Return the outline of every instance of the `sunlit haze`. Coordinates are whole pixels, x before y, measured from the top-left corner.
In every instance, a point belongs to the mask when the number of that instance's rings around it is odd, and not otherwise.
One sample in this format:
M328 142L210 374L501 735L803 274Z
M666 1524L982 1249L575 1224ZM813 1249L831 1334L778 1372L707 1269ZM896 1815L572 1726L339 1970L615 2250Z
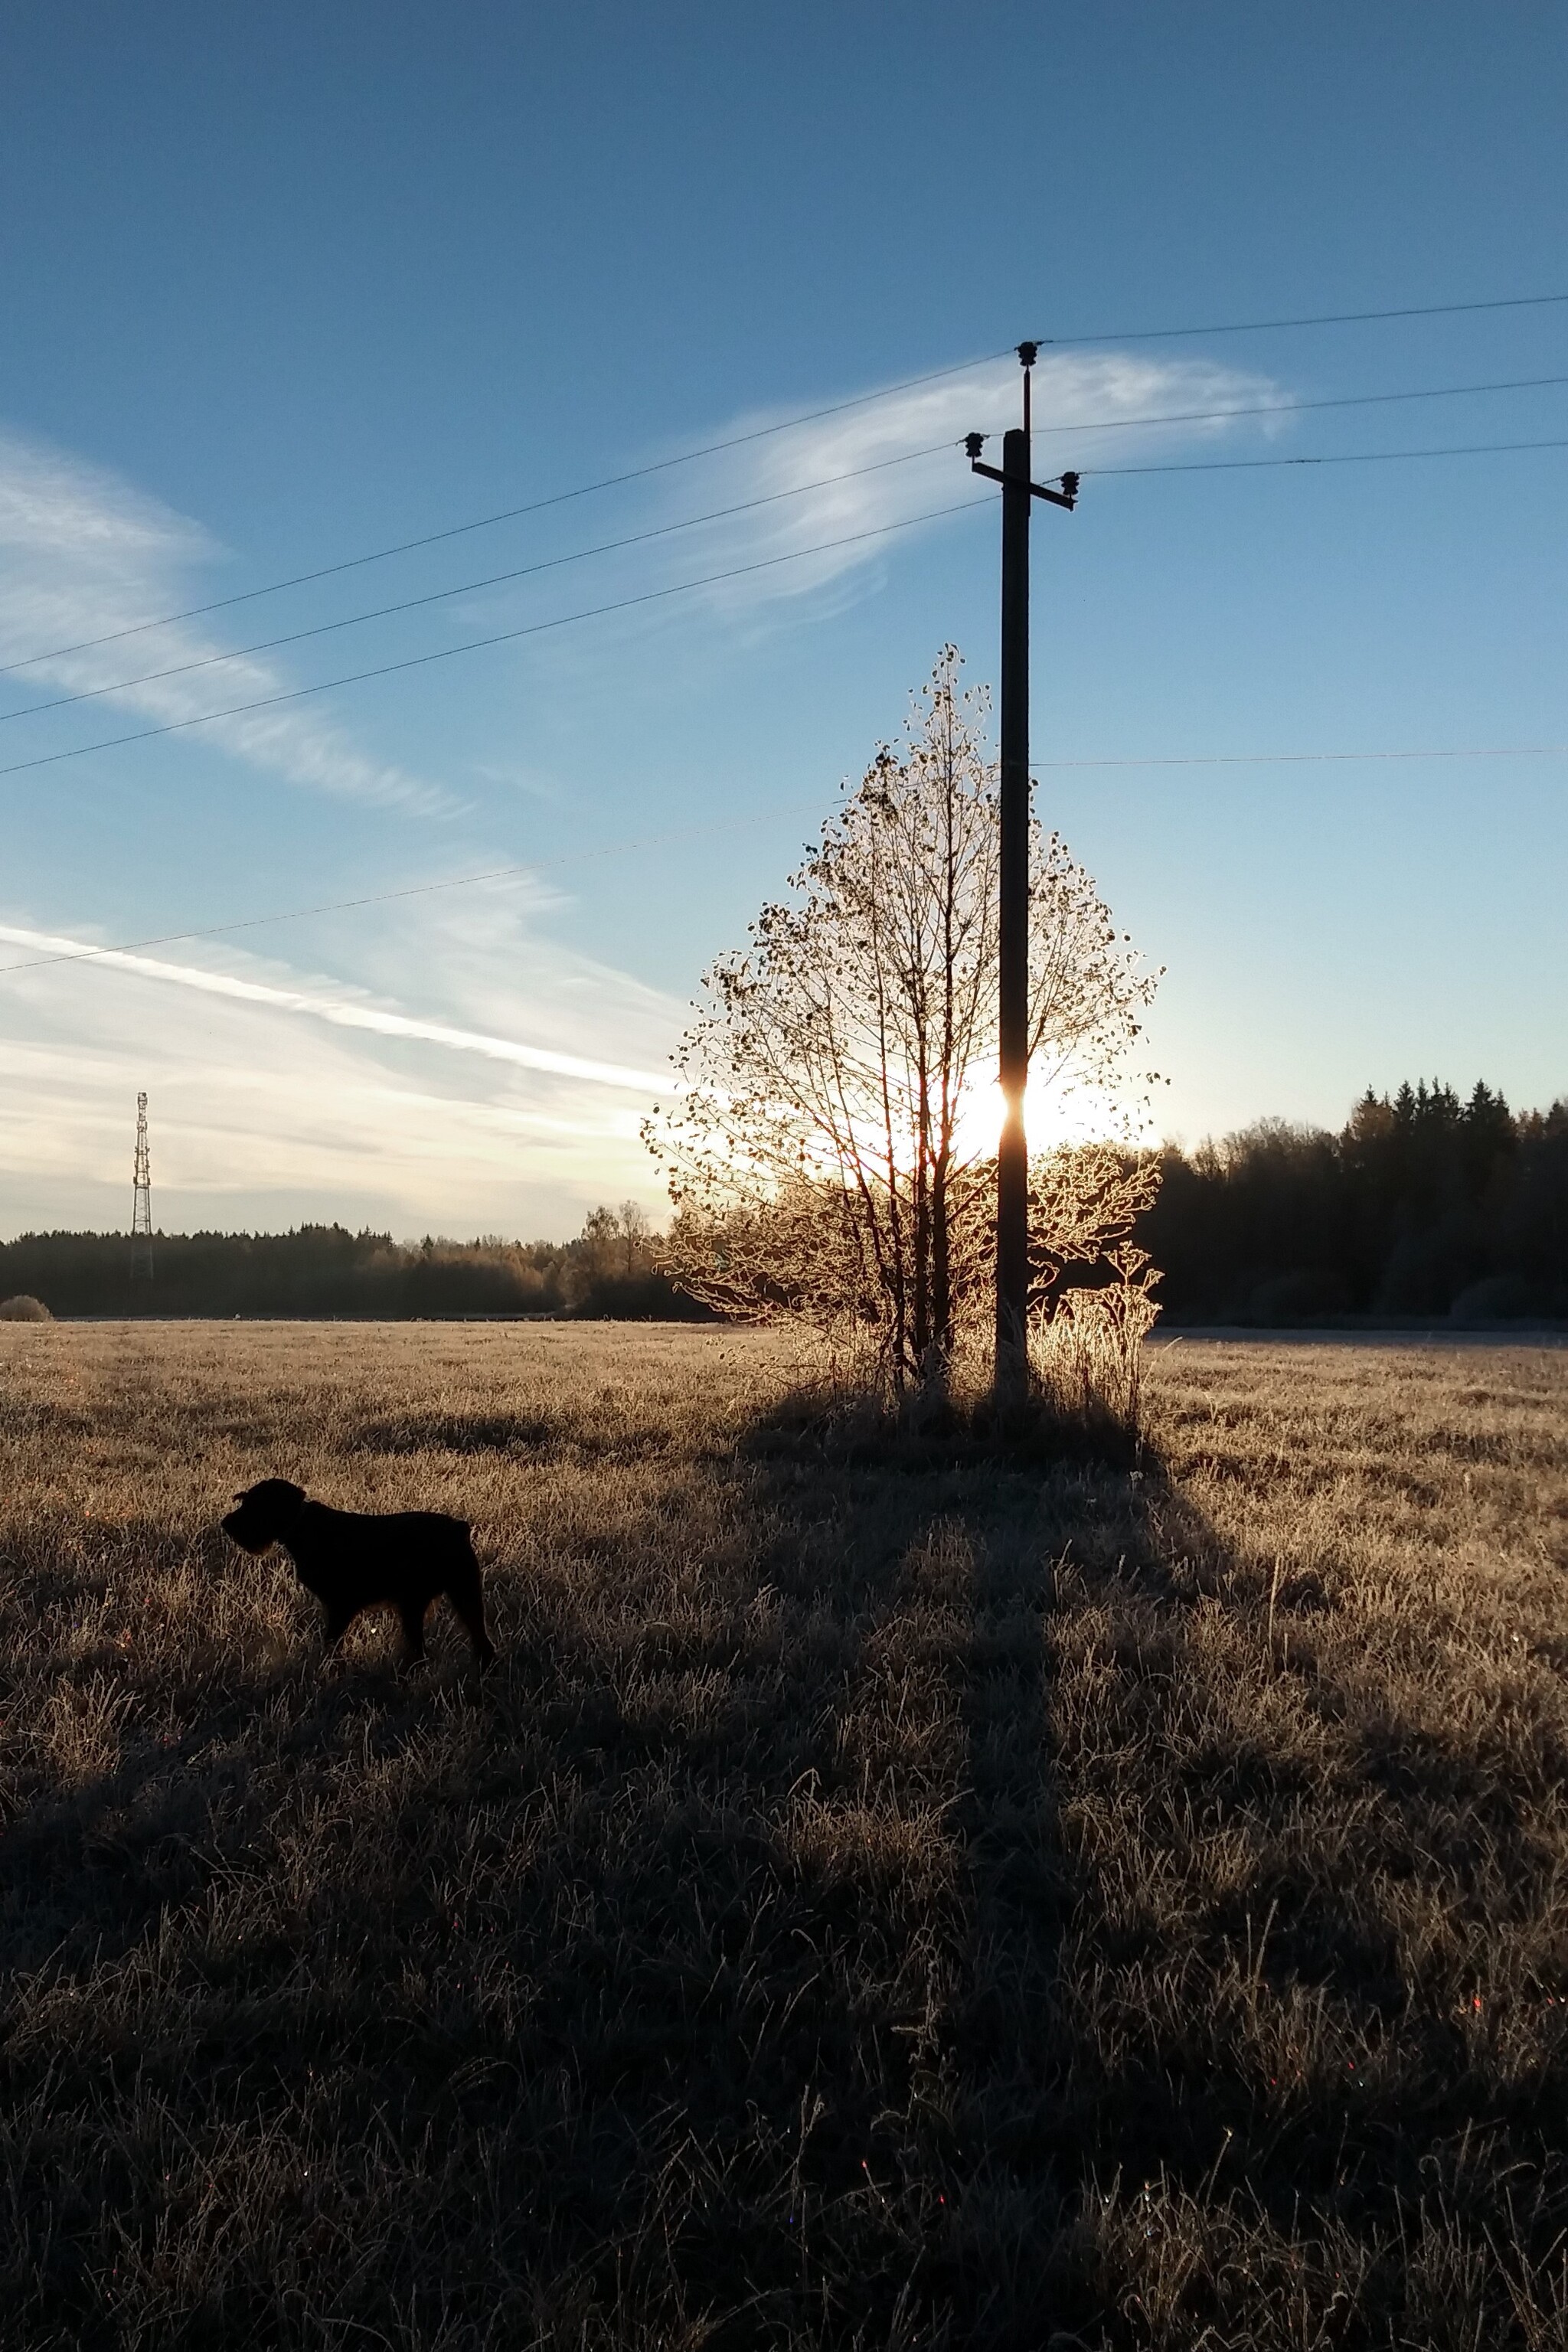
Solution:
M1542 1104L1568 1089L1563 604L1568 444L1568 302L1440 309L1568 292L1561 112L1568 31L1557 14L1397 5L1377 10L734 9L122 8L90 3L10 13L0 38L0 1231L126 1223L137 1090L149 1094L156 1220L170 1230L338 1220L410 1233L566 1234L597 1200L663 1203L639 1134L705 965L731 947L952 640L972 681L996 681L998 511L958 445L1017 422L1020 337L1052 336L1035 375L1036 478L1082 469L1079 507L1034 520L1034 732L1037 802L1163 980L1146 1045L1161 1074L1145 1132L1195 1139L1269 1115L1339 1125L1358 1093L1426 1072ZM1432 309L1434 314L1226 333L1226 325ZM1079 1131L1066 1110L1030 1104L1039 1138Z

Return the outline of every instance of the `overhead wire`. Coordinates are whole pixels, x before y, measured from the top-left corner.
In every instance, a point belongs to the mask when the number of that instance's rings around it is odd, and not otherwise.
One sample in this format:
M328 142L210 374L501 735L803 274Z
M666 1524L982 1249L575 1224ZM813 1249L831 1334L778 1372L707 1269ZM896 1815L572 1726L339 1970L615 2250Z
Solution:
M850 481L956 446L951 438L812 481L581 549L98 687L84 688L0 714L0 724L124 691L294 644L311 638L516 581L577 562L641 545Z
M0 975L67 964L85 963L283 923L344 912L500 881L529 878L568 866L637 854L671 843L751 829L785 813L775 806L744 818L713 824L706 821L548 859L533 859L469 874L101 946L72 950L0 964ZM1568 757L1568 742L1508 746L1425 747L1340 751L1126 756L1037 760L1030 762L1031 773L1173 767L1337 763Z
M1089 430L1109 431L1138 426L1272 415L1562 386L1568 382L1568 375L1554 375L1475 384L1444 386L1374 394L1268 402L1199 412L1178 412L1148 416L1037 425L1032 426L1033 436Z
M1115 331L1069 337L1042 337L1034 339L1044 348L1071 348L1100 343L1178 339L1204 335L1263 332L1351 323L1377 322L1568 304L1568 292L1451 303L1378 309L1350 312Z
M889 534L916 524L990 504L988 499L967 501L574 614L563 615L320 683L0 768L0 776L290 702L329 690L600 616ZM329 577L693 461L985 363L968 361L552 497L0 667L1 675ZM503 583L677 532L938 451L946 443L576 552L5 715L15 717L89 699ZM120 944L0 965L0 974L67 962L93 961L153 948L534 874L598 856L613 856L656 845L677 835L663 834L612 849L525 864ZM1121 758L1048 760L1033 762L1035 772L1568 756L1568 744L1396 749L1362 751L1133 755ZM1568 294L1141 331L1082 337L1038 339L1047 349L1531 308L1568 301ZM1186 461L1082 469L1096 476L1275 468L1307 465L1383 463L1421 458L1527 452L1568 446L1568 437L1428 449ZM1039 427L1039 434L1209 420L1554 386L1562 376ZM679 829L680 835L733 829L764 821L771 813L735 824Z
M2 778L307 698L340 687L379 678L657 602L826 552L891 535L917 525L991 506L990 499L964 500L804 548L536 622L219 709L0 766ZM1083 478L1215 470L1244 470L1376 463L1538 451L1568 447L1568 436L1520 442L1458 445L1441 448L1274 457L1185 461L1078 469Z
M596 544L369 609L96 687L81 688L0 713L0 725L212 667L530 577L565 565L651 542L932 456L953 445L945 440L811 481ZM1568 374L1535 378L1247 405L1106 419L1088 419L1034 426L1035 436L1280 415L1314 411L1555 387L1568 383ZM1178 468L1079 467L1079 472L1174 470ZM1304 458L1289 462L1316 463L1329 460ZM1549 446L1548 443L1504 446Z
M307 584L626 484L936 382L1012 355L1017 346L1013 345L919 374L843 401L826 404L533 500L174 612L0 664L0 676ZM1110 343L1247 333L1541 308L1568 303L1568 292L1531 296L1175 327L1105 331L1089 335L1035 338L1042 348L1060 350Z
M371 667L128 733L0 766L0 778L75 759L97 751L139 742L303 699L333 688L427 666L505 643L510 643L584 620L602 617L876 539L966 510L991 506L990 498L971 499L777 555L731 567L689 581L669 584L572 614L561 614Z
M1437 447L1386 451L1244 458L1173 461L1107 467L1086 466L1078 469L1082 478L1108 478L1119 476L1169 474L1196 471L1267 469L1291 467L1318 467L1372 464L1484 455L1537 452L1568 447L1568 436L1523 441L1458 445Z
M1368 750L1125 756L1037 760L1030 762L1030 772L1205 766L1353 763L1392 761L1479 760L1568 757L1568 742L1523 745L1394 748Z
M674 842L752 829L782 813L776 806L745 818L681 826L603 846L416 885L112 944L26 959L0 965L0 974L69 963L86 962L329 914L334 914L498 881L528 878L564 867L639 853Z
M0 676L43 663L306 584L518 519L660 473L961 373L1012 354L1012 347L929 372L890 385L632 468L543 498L251 589L0 665Z

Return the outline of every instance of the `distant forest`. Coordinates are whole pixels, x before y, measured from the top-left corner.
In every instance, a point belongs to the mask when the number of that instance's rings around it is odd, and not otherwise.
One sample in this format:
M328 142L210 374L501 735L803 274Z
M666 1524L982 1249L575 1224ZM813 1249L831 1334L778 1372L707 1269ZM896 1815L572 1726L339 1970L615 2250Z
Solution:
M1167 1150L1161 1195L1140 1236L1166 1274L1159 1293L1168 1321L1290 1325L1358 1318L1473 1323L1568 1318L1568 1098L1543 1113L1512 1114L1501 1096L1479 1083L1467 1101L1444 1084L1420 1085L1388 1097L1366 1093L1339 1134L1268 1120L1188 1154Z
M1568 1318L1568 1098L1543 1113L1517 1114L1482 1083L1464 1100L1447 1086L1420 1084L1388 1097L1367 1093L1339 1134L1269 1120L1189 1152L1167 1149L1162 1193L1138 1235L1165 1274L1159 1294L1169 1323L1280 1326L1360 1320L1485 1323ZM203 1234L155 1237L153 1279L131 1283L127 1235L52 1233L0 1244L0 1299L29 1294L58 1315L405 1318L530 1314L660 1319L705 1318L657 1271L657 1238L636 1204L595 1210L579 1236L563 1244L436 1240L400 1245L385 1234L313 1225L282 1235Z
M154 1235L153 1277L132 1281L127 1235L72 1233L28 1234L0 1246L0 1301L17 1294L37 1297L56 1316L233 1317L343 1317L375 1318L535 1314L644 1319L708 1319L707 1311L677 1293L655 1267L652 1228L635 1202L617 1211L600 1207L590 1215L580 1236L564 1243L514 1243L492 1236L464 1242L430 1238L413 1245L395 1244L389 1234L314 1224L277 1235L209 1233Z

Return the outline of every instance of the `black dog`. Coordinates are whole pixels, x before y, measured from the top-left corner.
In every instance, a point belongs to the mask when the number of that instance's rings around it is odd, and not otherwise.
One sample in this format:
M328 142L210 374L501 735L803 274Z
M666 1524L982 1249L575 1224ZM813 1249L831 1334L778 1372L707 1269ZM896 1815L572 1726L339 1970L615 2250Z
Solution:
M352 1622L366 1608L389 1603L398 1611L408 1660L424 1658L424 1619L433 1599L444 1593L466 1629L481 1666L496 1655L486 1629L480 1571L467 1523L448 1515L423 1511L374 1515L342 1511L310 1500L300 1487L283 1479L267 1479L237 1496L237 1507L222 1520L223 1530L247 1552L258 1556L279 1542L292 1559L300 1580L325 1606L327 1655L333 1655Z

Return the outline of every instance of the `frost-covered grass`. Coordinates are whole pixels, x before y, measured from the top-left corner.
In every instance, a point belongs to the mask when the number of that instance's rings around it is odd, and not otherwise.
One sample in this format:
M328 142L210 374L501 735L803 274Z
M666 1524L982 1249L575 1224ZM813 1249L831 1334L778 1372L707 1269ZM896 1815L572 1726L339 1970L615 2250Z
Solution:
M845 1412L778 1339L737 1331L616 1327L15 1326L0 1328L0 1965L5 1972L0 2063L0 2338L9 2347L1451 2347L1568 2345L1568 1354L1181 1346L1152 1359L1143 1469L1008 1462ZM501 1660L479 1682L457 1626L433 1619L429 1669L397 1672L392 1623L364 1622L334 1679L288 1564L237 1555L215 1528L233 1488L276 1471L345 1506L449 1507L474 1520Z

